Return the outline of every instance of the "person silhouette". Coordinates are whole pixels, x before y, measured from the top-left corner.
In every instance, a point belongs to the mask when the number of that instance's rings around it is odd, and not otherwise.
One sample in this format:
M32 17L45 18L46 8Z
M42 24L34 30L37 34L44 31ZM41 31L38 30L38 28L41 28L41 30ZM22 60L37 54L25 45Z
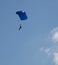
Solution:
M22 28L21 23L19 29L20 30Z

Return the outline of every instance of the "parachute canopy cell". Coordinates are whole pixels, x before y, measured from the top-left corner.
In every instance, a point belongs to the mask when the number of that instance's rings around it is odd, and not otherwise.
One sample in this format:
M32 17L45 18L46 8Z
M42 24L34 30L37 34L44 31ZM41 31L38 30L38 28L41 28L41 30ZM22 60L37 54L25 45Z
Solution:
M16 11L16 13L19 17L21 20L26 20L27 19L27 15L25 11Z

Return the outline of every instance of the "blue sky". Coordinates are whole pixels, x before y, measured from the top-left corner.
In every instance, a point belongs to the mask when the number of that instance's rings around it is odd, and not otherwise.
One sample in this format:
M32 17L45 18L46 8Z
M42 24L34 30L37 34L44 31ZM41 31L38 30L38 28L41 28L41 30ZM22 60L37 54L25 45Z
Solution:
M58 46L57 42L58 44L58 0L0 0L0 65L57 65L58 63L57 64L58 60L57 61L58 57L58 51L57 51L58 49L57 44ZM19 17L16 15L16 11L19 11L22 10L26 11L28 18L27 20L23 21L21 21ZM21 31L18 30L20 22L22 24L22 28Z

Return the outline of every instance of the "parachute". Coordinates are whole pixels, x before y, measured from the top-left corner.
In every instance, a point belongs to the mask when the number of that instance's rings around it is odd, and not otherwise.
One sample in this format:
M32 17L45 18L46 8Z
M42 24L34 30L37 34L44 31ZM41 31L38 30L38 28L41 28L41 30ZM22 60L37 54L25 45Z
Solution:
M27 15L25 11L16 11L16 14L19 16L20 20L24 20L23 21L27 19L28 19ZM20 22L20 25L19 30L21 30L22 26Z
M26 20L28 18L26 12L24 11L16 11L16 14L19 16L20 20Z

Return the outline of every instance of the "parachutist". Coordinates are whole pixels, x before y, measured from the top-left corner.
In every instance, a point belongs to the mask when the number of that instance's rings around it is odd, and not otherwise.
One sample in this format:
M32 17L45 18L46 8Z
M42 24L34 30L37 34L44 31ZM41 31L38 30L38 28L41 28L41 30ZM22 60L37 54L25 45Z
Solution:
M21 21L27 20L28 18L28 17L25 11L16 11L16 13L19 17ZM19 29L20 31L22 27L20 23Z
M20 30L22 28L21 23L19 29Z

